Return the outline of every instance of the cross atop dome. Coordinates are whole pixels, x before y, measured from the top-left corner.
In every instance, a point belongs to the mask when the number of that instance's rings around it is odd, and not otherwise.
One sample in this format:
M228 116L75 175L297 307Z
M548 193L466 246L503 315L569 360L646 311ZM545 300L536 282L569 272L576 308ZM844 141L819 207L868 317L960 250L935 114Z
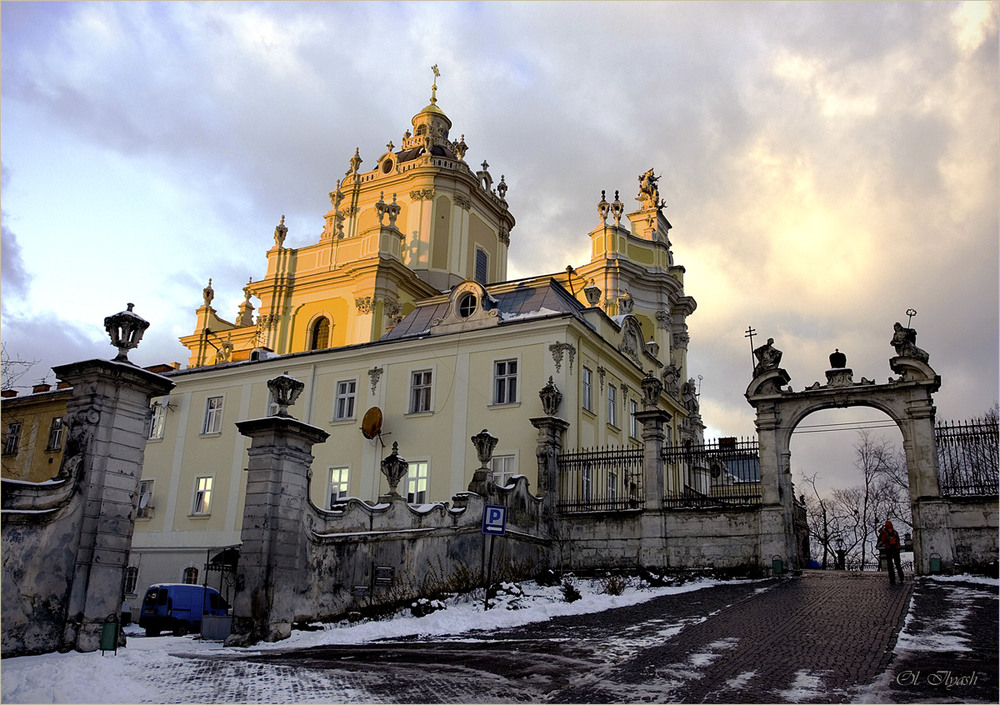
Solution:
M436 104L436 88L437 90L436 80L441 74L436 63L431 69L433 73L435 78L432 84L432 92L430 100L430 104Z

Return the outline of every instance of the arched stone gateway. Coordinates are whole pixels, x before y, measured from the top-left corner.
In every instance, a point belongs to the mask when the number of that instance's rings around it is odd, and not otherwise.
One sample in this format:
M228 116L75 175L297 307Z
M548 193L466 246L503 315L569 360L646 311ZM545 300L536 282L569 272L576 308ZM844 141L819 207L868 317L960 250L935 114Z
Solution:
M895 422L902 434L909 481L914 534L914 566L917 573L929 572L931 555L939 556L943 565L951 565L954 554L948 503L940 494L938 479L938 463L935 445L935 409L932 396L940 387L941 379L928 364L929 355L915 346L916 332L896 322L892 344L898 353L889 359L889 367L898 376L881 385L864 378L856 382L843 354L838 351L831 356L831 369L826 371L827 385L817 383L797 393L788 384L790 377L780 366L781 352L774 348L772 339L754 351L758 361L745 397L756 410L756 425L759 441L763 504L761 522L763 551L772 556L780 556L794 566L798 556L792 530L792 510L793 498L790 464L790 441L795 428L808 414L825 409L867 406L883 411Z

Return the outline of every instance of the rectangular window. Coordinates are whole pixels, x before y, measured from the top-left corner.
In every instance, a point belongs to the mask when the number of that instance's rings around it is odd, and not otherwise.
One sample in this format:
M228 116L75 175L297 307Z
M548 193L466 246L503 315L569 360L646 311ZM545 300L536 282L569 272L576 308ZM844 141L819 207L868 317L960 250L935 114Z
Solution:
M411 413L426 412L431 410L432 370L425 370L413 372L411 378L411 388L409 412Z
M586 367L582 367L581 374L581 402L582 406L585 410L592 411L592 386L593 378L592 371Z
M197 515L207 515L211 513L211 501L213 482L213 477L197 477L196 484L196 488L192 514Z
M335 420L345 420L355 418L355 408L357 384L357 380L348 380L346 381L338 381L336 385L336 390L334 416Z
M139 494L137 514L137 518L148 518L152 516L153 502L153 492L154 480L141 480L139 487Z
M608 423L613 426L618 426L617 409L617 387L613 384L609 384L607 397L608 403Z
M127 594L132 595L136 594L136 590L138 579L139 570L137 566L130 566L126 569L125 584L125 588L124 592Z
M427 502L428 476L428 462L409 462L407 478L407 502L411 504L422 504Z
M476 251L475 276L475 280L485 286L488 282L488 263L489 261L487 253L483 250L477 248Z
M194 567L185 568L183 575L183 584L189 584L196 585L198 582L198 569Z
M491 462L492 470L495 484L501 487L506 486L511 479L516 473L516 459L514 455L494 455Z
M633 399L629 399L629 435L633 438L638 438L637 420L635 415L638 410L638 402Z
M494 393L494 404L511 404L517 402L517 369L518 363L515 358L514 360L503 360L495 362Z
M330 475L329 508L333 508L337 503L343 501L348 495L348 479L349 469L346 467L330 468Z
M223 403L224 397L220 396L216 396L207 398L202 434L215 434L221 432L222 424Z
M613 501L617 500L618 483L617 482L617 473L611 470L608 474L607 499Z
M152 403L147 439L154 440L162 439L164 434L166 411L166 406L158 401Z
M51 422L46 448L47 451L56 451L60 450L62 445L63 425L62 417L54 417Z
M22 426L21 422L12 422L8 424L4 439L3 450L3 455L14 455L17 453Z
M581 500L584 502L588 502L592 501L593 491L593 475L592 466L588 464L584 466L581 475Z

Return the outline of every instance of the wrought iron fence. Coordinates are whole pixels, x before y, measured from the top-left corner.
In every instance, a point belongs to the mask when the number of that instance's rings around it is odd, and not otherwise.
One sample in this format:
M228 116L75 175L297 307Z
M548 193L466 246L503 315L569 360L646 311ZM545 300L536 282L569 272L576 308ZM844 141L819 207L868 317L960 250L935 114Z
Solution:
M942 422L935 427L935 435L939 466L939 487L943 495L957 496L998 495L998 476L1000 469L1000 456L998 452L1000 429L995 422L977 420L972 422Z
M631 509L641 509L644 505L644 496L642 486L642 473L643 453L642 448L630 447L608 447L595 449L588 449L562 454L558 457L559 475L559 510L567 512L617 511Z
M665 507L752 506L759 505L762 500L760 477L759 446L756 439L721 438L716 441L697 446L689 445L665 448L663 453L665 492Z

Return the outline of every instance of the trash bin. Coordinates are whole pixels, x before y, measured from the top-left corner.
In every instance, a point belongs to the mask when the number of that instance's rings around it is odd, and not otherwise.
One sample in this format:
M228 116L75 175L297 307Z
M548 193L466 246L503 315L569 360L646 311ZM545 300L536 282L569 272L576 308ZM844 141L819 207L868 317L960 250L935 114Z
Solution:
M772 559L772 575L781 575L783 572L783 559L779 556L775 555Z
M102 626L102 630L100 640L100 647L102 654L108 650L112 650L117 653L119 629L119 625L116 615L110 614L106 619Z
M929 564L929 570L930 574L941 574L941 559L940 554L934 553L930 555Z

